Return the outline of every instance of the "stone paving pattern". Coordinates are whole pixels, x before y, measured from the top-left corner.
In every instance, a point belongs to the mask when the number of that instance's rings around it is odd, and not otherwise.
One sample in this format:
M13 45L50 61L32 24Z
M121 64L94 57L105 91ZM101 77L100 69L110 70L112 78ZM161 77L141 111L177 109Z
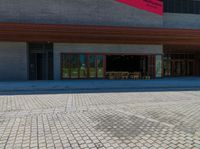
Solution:
M200 149L200 91L186 91L172 92L126 92L104 93L85 93L81 92L75 93L35 94L13 95L0 95L0 149L30 149L60 149L64 148L69 149L71 148L76 149L118 149L152 149L156 148L163 149L179 149Z

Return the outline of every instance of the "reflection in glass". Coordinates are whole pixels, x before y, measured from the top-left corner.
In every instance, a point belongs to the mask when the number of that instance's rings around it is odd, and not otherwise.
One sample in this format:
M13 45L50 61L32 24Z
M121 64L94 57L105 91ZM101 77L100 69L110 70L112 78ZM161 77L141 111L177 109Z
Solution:
M162 56L160 55L156 55L156 77L162 77Z
M184 76L185 74L185 65L184 61L176 60L178 61L174 61L174 75L177 76Z
M103 61L103 56L102 55L98 55L97 58L97 74L98 78L103 78L104 74Z
M71 79L86 78L94 78L98 77L99 78L103 78L104 76L104 56L102 55L95 55L77 54L62 54L62 78L64 79L73 78Z
M171 76L171 61L167 59L165 60L164 61L164 66L163 64L164 68L164 75L167 76Z
M87 76L87 66L86 55L80 55L80 78L86 78Z
M63 55L63 63L62 74L62 78L65 78L63 79L68 78L70 77L70 56L68 55Z
M89 58L89 77L92 78L96 78L96 56L94 55L90 55Z
M194 75L195 71L194 73L194 61L188 61L187 64L187 75L190 76Z
M79 68L79 55L72 55L71 58L71 78L78 78Z

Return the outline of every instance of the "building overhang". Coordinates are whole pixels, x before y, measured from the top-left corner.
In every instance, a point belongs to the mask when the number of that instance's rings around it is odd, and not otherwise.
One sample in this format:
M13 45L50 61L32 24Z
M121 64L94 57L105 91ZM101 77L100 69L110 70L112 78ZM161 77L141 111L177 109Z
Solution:
M68 25L39 24L31 24L9 23L0 23L0 41L4 41L27 42L55 42L78 43L95 43L118 44L151 44L174 45L200 45L200 30L186 29L177 29L155 28L147 28L125 27L118 27L102 26Z

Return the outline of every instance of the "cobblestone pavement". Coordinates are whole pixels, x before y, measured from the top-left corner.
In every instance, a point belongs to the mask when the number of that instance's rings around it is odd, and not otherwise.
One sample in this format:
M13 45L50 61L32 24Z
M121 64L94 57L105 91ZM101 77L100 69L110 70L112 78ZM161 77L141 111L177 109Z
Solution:
M200 149L200 91L180 91L178 92L141 92L95 93L74 93L40 94L18 95L0 95L0 149L4 148L9 149L13 148L18 149L23 148L42 149L46 148L51 149L55 148L59 149L66 148L72 148L76 149L81 148L104 148L108 149L125 148L125 149L134 148L148 149L161 148L176 149L174 148L187 149L193 148Z

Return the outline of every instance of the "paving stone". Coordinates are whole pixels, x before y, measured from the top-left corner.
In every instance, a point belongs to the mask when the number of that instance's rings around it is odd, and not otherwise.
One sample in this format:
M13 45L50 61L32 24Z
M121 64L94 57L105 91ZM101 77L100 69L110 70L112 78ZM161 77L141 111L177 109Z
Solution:
M74 93L42 94L29 94L0 96L0 148L68 148L99 148L126 148L124 149L133 148L200 148L200 136L197 135L200 127L200 121L199 117L200 113L200 91L187 91L169 92L132 92L100 93L96 92L92 93L84 93L80 92Z

